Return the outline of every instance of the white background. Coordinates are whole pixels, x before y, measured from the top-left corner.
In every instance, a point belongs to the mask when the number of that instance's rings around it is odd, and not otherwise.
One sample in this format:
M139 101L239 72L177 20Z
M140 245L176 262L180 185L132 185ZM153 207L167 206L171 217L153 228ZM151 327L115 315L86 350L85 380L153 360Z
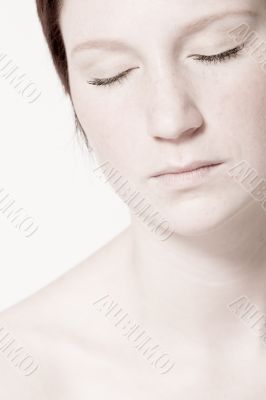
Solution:
M16 229L4 215L0 214L0 311L22 300L48 284L91 254L126 227L130 221L127 208L113 191L93 174L94 163L92 158L76 137L73 114L69 102L64 93L51 61L37 17L34 0L0 0L0 52L5 54L19 67L19 71L26 74L42 93L41 97L31 105L4 79L0 77L1 122L0 127L0 185L16 202L18 208L24 208L39 226L39 230L31 238L25 238L24 234Z

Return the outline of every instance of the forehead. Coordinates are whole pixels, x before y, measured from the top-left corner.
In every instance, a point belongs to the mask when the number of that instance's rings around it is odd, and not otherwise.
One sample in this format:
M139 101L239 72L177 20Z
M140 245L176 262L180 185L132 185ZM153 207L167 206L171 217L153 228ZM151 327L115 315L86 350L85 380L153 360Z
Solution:
M244 10L258 12L261 7L265 6L266 0L64 0L60 18L60 23L65 42L68 47L72 47L79 42L92 38L100 39L108 35L112 38L135 40L145 40L146 37L154 37L164 34L181 33L186 26L204 17L214 15Z

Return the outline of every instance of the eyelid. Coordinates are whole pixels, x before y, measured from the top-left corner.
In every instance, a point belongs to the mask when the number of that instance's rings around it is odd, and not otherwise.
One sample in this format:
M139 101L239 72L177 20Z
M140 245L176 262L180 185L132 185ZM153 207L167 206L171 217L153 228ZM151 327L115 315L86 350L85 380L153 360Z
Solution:
M207 55L193 54L187 57L197 57L196 60L207 60L213 58L218 58L222 56L227 56L234 55L241 51L244 48L245 44L246 43L242 43L242 44L237 46L233 48L217 54Z
M140 68L141 67L133 67L135 68L130 68L114 76L107 78L95 78L92 80L86 82L92 85L98 85L96 86L104 85L108 85L113 83L117 81L122 78L126 77L132 70Z
M207 55L193 54L188 56L189 58L198 57L193 59L201 62L214 63L219 61L220 62L226 59L230 59L232 57L236 57L239 53L245 46L246 42L233 48L220 53L211 55ZM116 83L121 83L121 80L125 79L131 71L135 69L139 69L141 67L133 67L135 68L130 68L114 76L107 78L95 78L91 81L87 81L87 83L92 85L99 86L104 86L106 87L111 86Z

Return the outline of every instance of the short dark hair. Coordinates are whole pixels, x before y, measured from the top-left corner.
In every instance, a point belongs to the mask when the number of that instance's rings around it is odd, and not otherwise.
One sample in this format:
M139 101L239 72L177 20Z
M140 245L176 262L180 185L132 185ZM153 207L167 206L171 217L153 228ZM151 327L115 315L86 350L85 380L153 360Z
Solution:
M65 93L71 97L69 81L68 70L68 66L66 53L63 39L59 22L60 13L63 5L63 0L36 0L37 11L44 35L48 45L52 58L54 65L64 89ZM89 149L88 141L87 137L80 123L74 110L76 126L77 130L81 131L86 144Z

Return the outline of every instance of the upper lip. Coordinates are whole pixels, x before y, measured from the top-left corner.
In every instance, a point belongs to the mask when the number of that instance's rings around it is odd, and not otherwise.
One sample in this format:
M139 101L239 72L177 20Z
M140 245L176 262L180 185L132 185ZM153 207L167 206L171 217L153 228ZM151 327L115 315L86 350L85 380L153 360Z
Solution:
M180 166L169 166L155 173L153 176L154 177L167 174L175 174L189 172L198 169L202 167L211 166L217 165L223 163L223 161L211 160L198 160L200 161L195 161L188 164L184 166L178 167Z

